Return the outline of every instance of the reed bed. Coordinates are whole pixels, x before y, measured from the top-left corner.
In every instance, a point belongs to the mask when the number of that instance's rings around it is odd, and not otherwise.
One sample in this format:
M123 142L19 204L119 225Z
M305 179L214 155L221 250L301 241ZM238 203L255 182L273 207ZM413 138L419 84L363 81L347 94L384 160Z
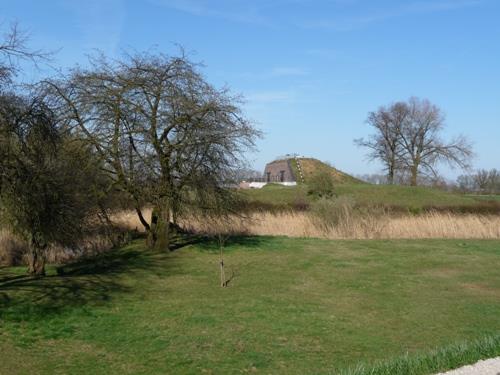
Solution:
M64 264L79 259L83 257L98 254L125 243L129 240L125 231L118 231L112 236L102 233L93 233L86 236L73 246L50 246L46 249L45 256L46 263ZM0 229L0 266L14 266L25 265L29 256L28 244L21 240L5 229Z
M333 227L325 228L318 224L314 217L306 213L287 213L277 214L262 213L253 215L246 225L246 233L253 235L280 235L292 237L311 237L333 239L424 239L428 238L473 239L500 239L500 217L496 216L465 215L432 213L416 216L407 216L393 217L387 216L379 217L375 216L351 219L348 223L341 223ZM188 223L192 230L196 231L197 227L196 221L192 220Z
M237 233L251 235L260 235L298 237L308 237L332 239L435 239L439 238L460 239L500 239L500 216L490 215L445 213L429 213L418 215L396 215L384 214L346 215L336 225L324 227L310 212L284 212L280 213L258 212L250 215L245 219L235 218L226 222L223 231L227 233ZM216 234L222 230L219 222L212 226L210 222L192 217L181 220L180 225L189 231L201 234ZM142 226L133 212L124 212L114 217L120 225L124 225L131 229L141 230Z
M304 237L332 239L500 239L500 216L492 215L445 213L434 212L417 215L405 215L362 213L353 214L349 211L338 217L334 224L327 225L311 212L299 212L289 211L280 213L256 212L245 218L233 217L228 220L211 221L194 217L184 218L178 223L189 232L208 236L217 234L240 235ZM113 240L102 234L94 234L81 241L78 246L72 248L52 247L47 251L47 262L52 263L65 263L90 254L95 254L109 249L124 241L123 237ZM0 265L18 265L26 263L27 245L13 236L7 230L0 230ZM112 219L124 234L127 229L141 232L143 228L135 213L130 210L114 214Z

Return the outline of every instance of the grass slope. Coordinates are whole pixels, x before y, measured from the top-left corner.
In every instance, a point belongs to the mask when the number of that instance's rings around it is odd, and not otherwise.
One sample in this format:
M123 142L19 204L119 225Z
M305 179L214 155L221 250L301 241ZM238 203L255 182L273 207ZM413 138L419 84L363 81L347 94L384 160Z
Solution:
M421 210L427 208L472 209L476 207L479 211L485 205L494 205L500 211L498 203L479 199L474 196L468 196L446 192L441 190L427 187L420 187L388 185L354 184L339 184L335 186L335 191L338 196L351 196L359 206L384 206L406 210L411 209ZM248 201L273 205L292 205L297 202L303 200L310 202L311 197L307 196L307 185L301 185L294 187L288 187L270 184L261 189L244 190L240 192Z
M311 158L299 158L302 170L305 184L315 174L319 172L325 172L330 173L334 182L338 184L365 184L362 181L355 178L350 175L339 170L317 159ZM300 184L297 163L297 159L290 159L290 164L295 175Z
M242 196L257 208L267 208L288 206L295 207L310 203L312 198L307 195L307 182L315 173L323 171L330 173L335 185L335 191L338 196L351 196L359 206L383 206L396 210L411 211L417 213L423 210L439 210L461 212L488 213L500 213L500 195L464 195L422 186L376 185L368 184L313 158L300 158L304 179L304 183L299 182L298 186L288 187L275 184L270 184L261 189L253 189L241 191ZM290 164L295 176L299 176L296 159L290 159Z
M443 240L413 241L336 241L258 237L233 239L226 249L227 274L236 273L226 290L219 287L217 247L212 243L202 242L165 254L144 251L141 241L98 258L63 268L63 276L50 269L48 278L36 280L24 277L22 268L0 269L0 374L93 374L240 373L250 372L298 374L328 374L363 363L392 360L408 352L412 356L454 343L500 332L500 242ZM439 369L457 365L440 361Z

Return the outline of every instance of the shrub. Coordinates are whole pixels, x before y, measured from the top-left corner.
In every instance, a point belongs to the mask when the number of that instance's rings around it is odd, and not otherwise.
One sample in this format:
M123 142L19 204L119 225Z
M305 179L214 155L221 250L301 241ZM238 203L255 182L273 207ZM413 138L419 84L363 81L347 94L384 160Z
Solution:
M324 170L320 170L311 177L308 182L308 194L311 195L316 196L320 198L329 198L333 197L334 193L334 186L332 177L329 171Z
M307 197L304 191L302 190L297 190L296 195L295 193L294 199L291 205L291 208L296 211L306 211L309 209L309 205Z

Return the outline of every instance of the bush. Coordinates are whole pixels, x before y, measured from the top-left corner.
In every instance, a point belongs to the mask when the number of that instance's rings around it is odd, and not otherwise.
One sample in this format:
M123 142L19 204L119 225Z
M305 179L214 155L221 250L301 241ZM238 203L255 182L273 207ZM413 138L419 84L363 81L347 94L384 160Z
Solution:
M297 190L296 194L295 194L293 202L291 204L291 208L295 211L306 211L310 208L309 204L305 191L301 190Z
M311 195L316 196L320 198L330 198L334 196L334 186L332 177L329 171L324 170L320 170L311 177L308 182L308 194Z

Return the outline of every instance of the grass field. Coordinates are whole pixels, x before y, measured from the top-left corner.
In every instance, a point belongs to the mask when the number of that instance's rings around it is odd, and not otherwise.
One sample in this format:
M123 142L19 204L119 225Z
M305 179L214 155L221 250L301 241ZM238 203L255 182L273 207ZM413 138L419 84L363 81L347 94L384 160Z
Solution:
M480 206L488 201L487 199L479 199L475 196L467 196L448 192L433 188L392 185L346 184L340 184L335 186L335 193L339 196L349 196L353 198L358 205L367 206L384 206L403 209L446 208L452 208ZM291 204L302 201L310 202L311 198L307 194L307 186L301 185L294 187L286 187L278 185L268 185L261 189L242 190L241 193L247 199L252 202L261 202L280 205Z
M427 240L411 241L336 241L274 237L235 238L228 244L225 258L228 276L234 274L228 288L219 288L217 247L212 243L201 242L164 254L145 251L140 241L101 257L62 268L57 276L55 268L50 268L48 277L36 280L25 278L23 268L0 269L0 372L7 374L98 374L102 373L123 374L245 373L326 374L362 363L398 358L408 352L410 357L458 342L500 333L500 241ZM489 346L488 355L500 354L499 338ZM456 366L458 361L443 361L441 367ZM487 352L481 351L475 356L459 356L470 361Z

